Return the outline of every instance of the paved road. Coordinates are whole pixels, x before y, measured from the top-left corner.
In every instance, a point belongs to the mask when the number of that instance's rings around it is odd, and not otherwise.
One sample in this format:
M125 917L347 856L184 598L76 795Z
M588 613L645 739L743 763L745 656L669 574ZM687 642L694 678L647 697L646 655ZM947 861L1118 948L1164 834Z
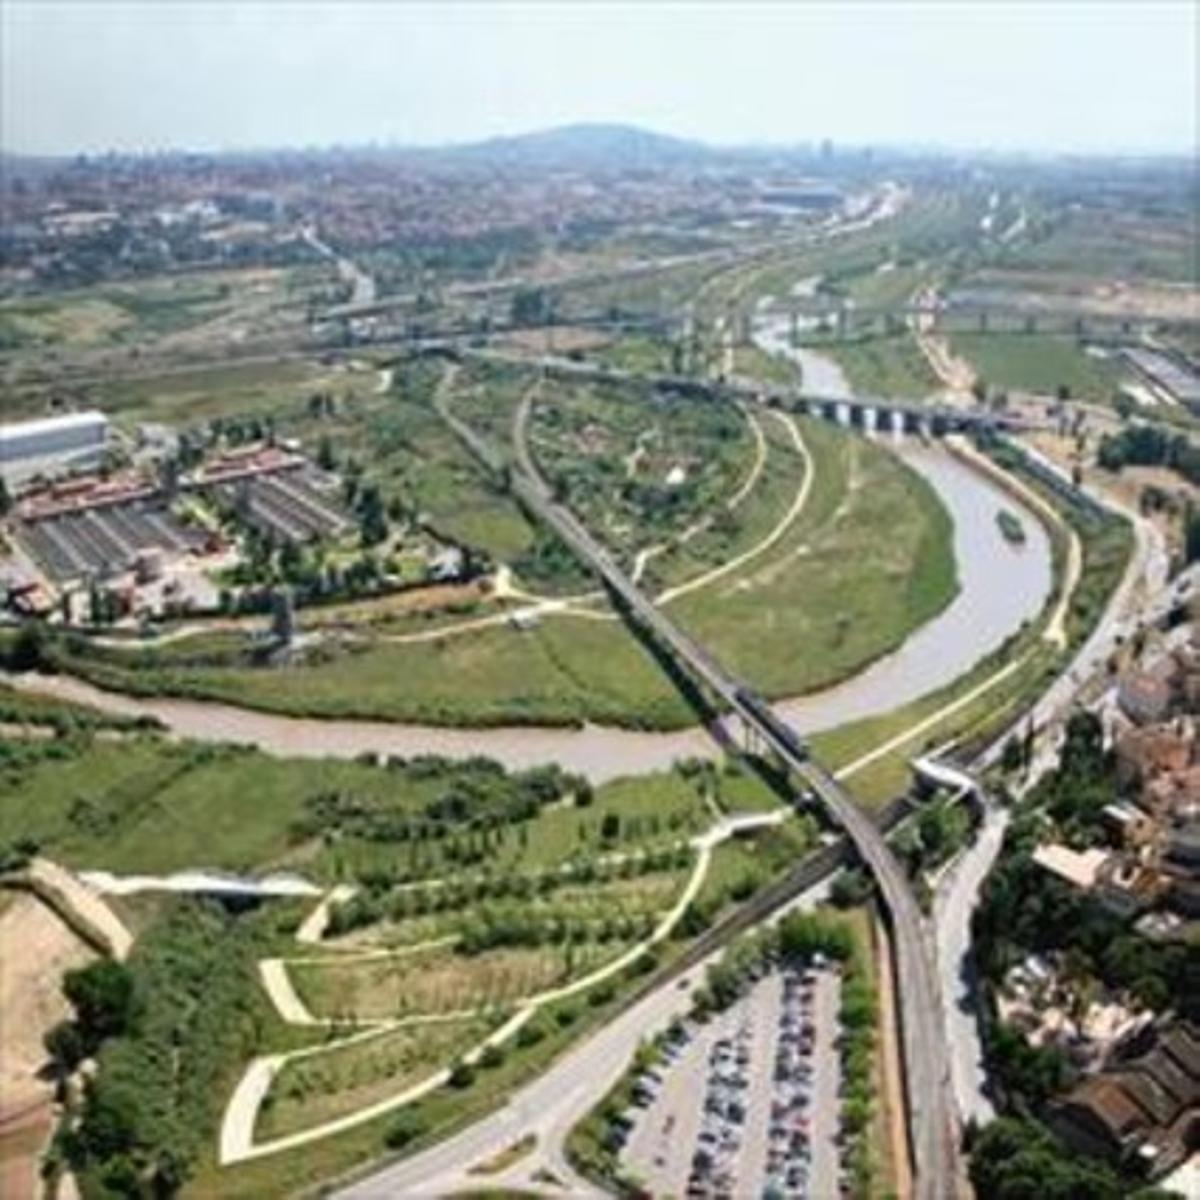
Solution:
M975 970L971 952L970 923L981 888L998 855L1009 818L1008 810L988 805L977 839L941 882L934 904L935 935L953 1085L961 1119L986 1122L993 1116L979 1028ZM1168 554L1161 534L1152 523L1096 492L1094 498L1132 521L1136 541L1126 572L1104 615L1068 667L1035 704L1027 718L1039 732L1033 762L1019 789L1024 792L1056 765L1060 730L1085 683L1105 670L1119 639L1140 623L1160 622L1180 596L1180 579L1168 581ZM980 770L996 764L1007 737L998 739L977 761ZM1193 567L1181 577L1187 595L1200 571Z

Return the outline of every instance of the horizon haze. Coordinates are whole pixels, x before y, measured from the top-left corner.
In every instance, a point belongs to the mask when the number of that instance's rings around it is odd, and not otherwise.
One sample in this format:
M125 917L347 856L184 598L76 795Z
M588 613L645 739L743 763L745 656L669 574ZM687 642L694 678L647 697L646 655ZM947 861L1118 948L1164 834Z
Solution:
M422 146L469 142L573 123L629 124L716 144L791 144L808 142L1044 153L1194 153L1197 8L1169 0L1124 7L1106 3L852 4L478 4L193 2L157 6L108 0L6 0L0 8L0 141L5 152L20 154L241 150L371 144Z

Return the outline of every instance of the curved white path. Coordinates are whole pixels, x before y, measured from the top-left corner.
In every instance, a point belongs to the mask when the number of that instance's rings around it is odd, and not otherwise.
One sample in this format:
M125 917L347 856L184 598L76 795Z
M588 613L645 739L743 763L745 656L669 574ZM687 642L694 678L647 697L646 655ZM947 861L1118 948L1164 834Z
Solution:
M663 605L712 583L744 565L771 547L784 535L800 514L810 494L814 473L814 461L801 435L795 417L773 410L773 415L781 422L790 435L792 442L804 465L804 473L792 505L770 532L754 546L724 563L690 580L661 592L653 601L658 605Z
M256 1144L252 1135L260 1107L276 1074L290 1061L346 1045L345 1040L256 1059L248 1066L226 1108L220 1132L219 1159L222 1166L292 1149L360 1125L415 1101L446 1083L450 1069L441 1069L405 1091L357 1111L288 1136ZM741 815L722 819L692 841L698 855L688 881L675 902L648 937L580 979L521 1000L513 1017L463 1058L474 1062L487 1046L502 1044L543 1006L581 993L621 972L672 933L705 882L715 848L737 834L782 823L791 814L778 810L769 813ZM259 965L265 989L285 1022L303 1026L332 1023L313 1016L297 994L286 970L287 959L264 959ZM372 1027L357 1039L399 1028L415 1019L359 1021ZM471 1017L480 1011L466 1010L451 1014L440 1014L442 1019ZM385 956L396 956L396 951L384 951ZM426 949L429 943L408 950Z

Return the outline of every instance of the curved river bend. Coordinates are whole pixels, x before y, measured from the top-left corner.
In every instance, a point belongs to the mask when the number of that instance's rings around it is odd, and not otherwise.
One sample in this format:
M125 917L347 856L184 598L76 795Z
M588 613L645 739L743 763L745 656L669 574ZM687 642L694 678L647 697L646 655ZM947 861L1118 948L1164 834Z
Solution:
M1051 588L1051 550L1043 527L1031 512L940 447L897 438L891 448L934 487L953 518L955 552L960 588L956 599L894 651L838 686L776 704L777 710L805 733L819 732L855 719L881 714L953 681L1038 613ZM676 758L714 755L716 745L702 726L664 734L591 726L580 728L529 727L460 729L371 721L294 718L248 710L225 704L170 698L142 699L103 691L71 677L27 676L11 679L20 687L124 715L156 717L178 736L254 744L271 754L351 757L367 751L406 756L430 752L456 758L485 754L514 770L552 761L597 781L669 768ZM836 365L820 356L791 350L811 372L817 359L823 394L849 393ZM996 526L996 512L1000 508L1019 509L1028 538L1021 547L1007 543ZM780 652L803 653L802 647L780 647Z

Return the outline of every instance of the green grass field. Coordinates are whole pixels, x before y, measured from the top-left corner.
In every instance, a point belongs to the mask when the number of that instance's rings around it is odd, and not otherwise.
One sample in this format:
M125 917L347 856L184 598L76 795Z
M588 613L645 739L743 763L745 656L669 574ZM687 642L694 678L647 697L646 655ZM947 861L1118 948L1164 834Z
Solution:
M379 840L364 833L342 832L315 805L321 797L342 796L389 819L417 821L466 771L453 765L437 771L395 770L350 761L277 759L254 751L142 739L22 745L0 741L0 747L22 749L20 756L0 756L0 846L25 836L36 840L46 854L74 868L156 873L201 867L253 872L285 865L325 882L372 870L412 879L458 874L469 845L455 836L442 840ZM693 785L676 772L617 779L599 788L589 807L549 806L532 819L507 826L491 836L481 870L533 871L556 867L576 857L633 852L676 844L706 828L712 817ZM607 817L615 818L617 833L606 840L602 828ZM463 837L476 836L469 822L462 821Z
M494 1011L582 977L627 948L618 943L587 943L573 945L502 948L469 955L445 946L361 962L330 960L329 964L306 963L290 966L289 973L299 996L314 1015L348 1021L468 1012L486 1008Z
M1088 355L1073 338L1021 333L964 334L954 333L949 338L952 352L968 361L987 385L992 388L1028 391L1054 395L1060 386L1066 386L1072 398L1109 402L1118 382L1119 374L1109 362Z
M803 435L817 463L812 492L796 523L766 554L708 588L685 596L668 606L668 611L736 673L773 698L813 690L853 674L946 606L956 592L950 518L928 484L879 446L818 421L804 420Z
M268 269L201 271L167 274L50 293L0 302L0 351L21 351L45 348L69 350L144 341L193 328L246 310L260 323L266 318L281 319L281 309L302 300L307 291L329 281L328 270L316 264L292 270L273 268Z
M863 395L913 399L924 399L939 389L941 384L910 333L887 336L869 337L859 341L830 341L821 343L821 352L834 359L844 371L854 392Z
M287 1063L274 1078L255 1127L255 1140L264 1141L287 1135L351 1113L411 1087L478 1045L493 1027L491 1021L471 1020L425 1022L400 1028L346 1044L332 1043L324 1051Z

